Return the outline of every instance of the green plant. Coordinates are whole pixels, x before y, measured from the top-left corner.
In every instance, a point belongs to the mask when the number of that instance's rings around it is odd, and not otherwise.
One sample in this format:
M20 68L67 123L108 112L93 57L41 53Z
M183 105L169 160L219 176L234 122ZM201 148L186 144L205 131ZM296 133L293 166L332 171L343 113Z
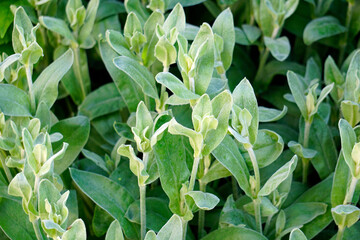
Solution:
M360 156L359 132L360 112L359 70L360 54L358 49L359 21L359 5L358 1L236 0L198 0L194 1L156 0L88 0L2 0L0 6L0 121L0 239L138 239L142 240L285 239L355 239L359 230Z

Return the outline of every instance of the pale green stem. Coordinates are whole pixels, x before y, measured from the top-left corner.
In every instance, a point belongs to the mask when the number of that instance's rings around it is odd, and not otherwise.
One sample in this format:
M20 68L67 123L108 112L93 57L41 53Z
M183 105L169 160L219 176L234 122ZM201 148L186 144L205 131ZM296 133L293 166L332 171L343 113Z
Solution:
M197 173L198 169L198 166L200 161L200 157L195 157L194 160L192 168L190 180L189 187L188 191L193 191L195 183Z
M187 224L188 222L182 218L181 217L182 223L183 233L182 240L186 240L187 230Z
M262 226L261 217L260 200L258 197L258 193L260 190L260 175L259 168L257 163L256 156L253 150L252 146L247 148L248 153L251 160L254 172L256 184L255 189L255 195L253 198L254 207L255 211L255 217L257 229L262 235Z
M343 236L345 228L343 227L341 227L339 226L336 238L336 240L342 240L343 238Z
M30 100L31 106L31 110L32 112L35 111L35 99L32 87L33 85L32 79L31 66L28 64L26 64L25 67L26 75L29 91Z
M140 188L140 210L141 232L141 240L145 239L146 231L146 185L141 185Z
M84 81L81 70L80 55L80 49L77 45L76 47L73 43L72 47L74 54L74 58L73 67L75 76L79 83L82 96L81 99L82 102L85 99L86 95L86 91L84 85Z
M308 172L309 167L309 163L310 159L306 158L302 158L302 164L303 170L302 177L302 182L305 184L307 184ZM306 121L305 119L304 139L303 142L303 147L306 148L308 147L309 138L310 130L312 122L310 121Z
M194 92L195 94L195 82L194 78L190 77L189 80L190 91Z
M347 204L351 204L353 197L356 187L358 180L357 178L353 177L352 177L349 188L348 188L343 204L345 205Z
M11 182L13 178L9 168L7 166L5 162L5 155L2 149L0 152L0 158L1 164L3 168L7 178L10 184L10 182Z
M200 239L205 235L203 235L205 223L205 211L201 209L199 211L198 228L198 238ZM199 181L200 191L205 192L206 192L206 184Z
M264 234L267 234L269 230L271 222L273 215L269 215L271 216L267 216L269 217L267 218L264 230Z
M350 29L350 25L353 12L353 6L354 6L349 0L348 5L346 19L346 21L345 26L347 30L346 31L343 36L341 40L340 47L339 57L338 62L339 66L341 64L344 58L347 42Z
M39 219L34 219L36 220L32 221L33 228L36 236L37 240L43 240L42 234L41 233L40 226L38 220Z

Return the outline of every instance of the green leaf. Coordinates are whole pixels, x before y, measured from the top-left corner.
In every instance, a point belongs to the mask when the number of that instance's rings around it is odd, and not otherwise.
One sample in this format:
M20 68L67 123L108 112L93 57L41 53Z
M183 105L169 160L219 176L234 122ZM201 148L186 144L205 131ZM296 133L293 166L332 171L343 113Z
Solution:
M85 19L84 24L81 28L79 33L78 40L79 44L81 44L85 42L85 41L91 33L93 29L94 24L100 0L90 0L90 1L87 6Z
M177 215L175 213L168 221L160 230L157 235L157 239L160 240L175 240L182 239L183 235L182 219Z
M261 234L251 229L246 228L242 227L224 227L226 228L221 228L214 231L213 231L209 234L200 240L214 240L233 239L241 239L262 240L266 240L267 238Z
M155 80L153 76L146 67L145 67L141 65L136 61L125 56L116 57L113 61L116 67L128 75L134 81L141 87L145 94L155 99L159 98L156 87L155 86Z
M62 237L63 240L74 240L72 239L81 240L86 240L86 229L85 224L82 219L77 219L69 226L69 230L66 231Z
M230 9L231 8L228 8L222 12L215 20L212 27L214 33L220 36L224 41L224 47L222 52L221 53L221 60L223 64L224 69L227 70L230 66L232 62L232 56L234 48L235 42L235 37L234 22L232 13Z
M124 240L124 235L123 237L122 229L119 222L116 220L114 220L111 224L106 234L105 240Z
M36 102L38 106L42 102L46 103L49 109L50 109L56 100L58 95L58 84L62 78L71 67L73 62L73 51L69 49L68 51L58 58L44 70L42 72L33 85L33 90L35 97Z
M101 42L100 45L100 49L101 57L104 63L106 68L109 73L122 97L130 112L135 112L140 101L144 100L144 95L140 87L132 80L130 76L123 72L118 70L113 63L112 59L118 56L115 51L111 49L111 48L107 43Z
M39 19L40 22L44 27L53 32L59 34L67 39L75 42L76 41L66 22L64 20L52 17L46 16L40 16Z
M260 196L266 196L273 192L285 179L287 179L290 174L294 171L297 164L297 156L295 155L291 160L278 170L269 178L265 184L261 189L258 194Z
M261 211L261 216L263 217L267 217L275 215L278 211L278 210L267 197L264 197L262 198L261 199L260 207ZM255 215L254 204L252 201L242 207L244 208L244 210L252 215Z
M28 95L22 90L12 85L6 84L0 84L0 108L1 112L8 116L31 116L30 107L30 101Z
M280 135L275 132L266 129L262 129L258 131L258 135L255 144L254 143L253 148L259 167L262 168L268 166L278 158L282 152L284 147L284 142ZM251 166L251 161L248 152L245 148L241 147L240 149L242 154L249 166Z
M251 144L254 144L256 141L258 129L259 119L258 106L256 97L253 89L249 81L245 78L237 85L237 86L234 90L232 95L234 104L235 105L243 109L247 109L250 113L252 117L251 122L249 129L249 139Z
M307 239L305 235L299 228L296 228L292 230L290 234L289 240L307 240Z
M32 32L33 26L30 19L25 11L23 7L18 7L15 12L14 22L14 26L12 34L12 43L15 53L21 53L24 49L24 47L20 39L23 37L25 41L32 35ZM19 31L19 29L23 29L20 31L24 31L21 34Z
M184 138L180 136L172 135L166 131L161 140L155 145L154 150L160 176L161 185L164 191L168 197L170 201L169 206L172 212L176 214L181 215L182 214L181 197L180 190L182 186L188 179L190 175L189 169L186 164L186 150L183 142Z
M288 107L285 105L281 111L276 109L264 107L261 106L258 108L259 112L259 122L270 122L277 121L284 117L286 115Z
M36 238L32 225L19 202L15 201L5 198L0 198L0 226L2 230L10 239L15 239L32 240Z
M298 107L303 117L303 118L307 119L308 117L306 103L305 94L304 96L305 89L303 84L299 78L294 72L290 71L288 71L287 74L288 85L289 85L291 92Z
M168 16L165 21L163 25L163 27L166 33L169 34L171 30L175 27L177 30L177 31L181 33L184 32L185 28L186 21L185 18L186 18L185 13L183 7L179 2L173 9Z
M161 83L165 86L170 90L178 97L189 100L198 99L200 96L194 93L185 87L184 83L175 76L172 74L168 72L162 72L158 74L157 74L155 78L157 82Z
M339 69L331 56L328 56L328 57L325 62L324 77L325 83L328 85L332 83L336 84L335 85L330 94L335 101L338 102L343 98L344 90L343 85L345 81L344 77Z
M82 191L95 202L95 203L106 211L117 220L118 220L125 233L126 237L133 239L139 237L139 233L137 227L125 218L125 213L127 209L134 200L134 199L127 190L115 182L103 176L96 174L75 169L71 168L70 171L72 178Z
M281 37L276 39L268 38L270 37L265 37L264 40L266 47L269 48L270 51L273 57L279 61L283 61L289 56L291 48L290 43L287 37Z
M344 99L347 100L354 101L352 102L358 103L359 97L358 81L359 81L360 53L360 51L356 51L351 59L351 61L349 67L347 71L345 84Z
M87 96L79 107L79 115L85 115L91 120L98 117L103 116L110 113L118 111L125 107L124 101L116 87L114 83L108 83L93 91Z
M341 141L342 150L344 157L345 161L347 164L349 168L352 175L352 176L356 176L355 169L355 164L352 158L351 154L354 146L356 142L356 136L354 131L347 121L343 119L340 119L339 124L340 135Z
M234 176L238 183L240 188L245 192L247 196L251 197L252 195L250 185L248 180L249 178L249 172L245 162L234 140L230 136L226 136L222 142L219 145L212 153L219 162Z
M343 227L345 226L349 228L350 227L358 221L360 216L360 209L355 206L351 205L339 205L331 209L332 215L336 224Z
M88 117L79 116L62 120L53 125L50 133L61 133L63 137L60 141L55 142L52 144L54 153L58 151L62 148L64 142L68 143L69 145L64 156L60 159L54 162L54 169L57 174L60 174L66 170L73 162L77 157L80 152L86 143L88 139L90 130L90 125Z
M109 174L110 173L106 166L106 164L103 158L100 157L100 156L93 152L89 151L85 149L83 149L82 152L83 155L88 159L95 163L96 165Z
M348 121L351 126L354 127L355 127L360 120L360 106L358 103L347 100L343 100L345 101L341 101L341 105L340 106L341 112L346 121Z
M288 146L292 152L299 156L299 157L311 159L317 154L317 151L311 149L305 148L299 143L298 143L294 141L290 141L288 144Z
M303 37L304 42L307 46L321 39L336 35L342 33L346 31L346 28L341 25L339 21L339 20L334 17L330 16L325 16L313 20L307 24L304 30Z
M186 196L190 196L194 201L197 207L204 210L211 210L218 204L220 200L216 195L199 191L191 191L187 193L186 192Z
M203 184L207 184L218 179L225 178L232 175L231 174L219 161L214 161L209 169L205 174L200 180Z
M171 211L169 209L168 205L168 201L160 198L152 197L146 197L146 210L147 228L157 232L165 225L168 220L172 215ZM140 200L137 200L130 205L126 212L126 218L135 223L139 224L141 223L140 214Z
M143 25L146 20L149 16L149 14L139 0L126 0L124 4L127 12L128 13L134 12L140 19L142 24Z

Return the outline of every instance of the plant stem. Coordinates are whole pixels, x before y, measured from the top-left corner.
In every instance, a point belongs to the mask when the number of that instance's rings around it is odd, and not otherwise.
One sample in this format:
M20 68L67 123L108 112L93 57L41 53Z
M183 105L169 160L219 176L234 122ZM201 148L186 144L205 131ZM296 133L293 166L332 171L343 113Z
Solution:
M40 228L38 221L38 219L34 219L36 220L32 221L33 228L36 236L37 240L43 240L43 239Z
M141 230L141 240L142 240L145 238L146 232L146 185L141 185L140 188L140 212Z
M181 217L182 222L182 226L183 232L182 240L186 240L187 230L187 221L185 220Z
M347 44L347 43L349 32L350 25L353 11L353 2L352 4L349 0L348 5L346 19L346 21L345 26L347 30L346 31L341 39L340 44L340 49L338 62L339 66L343 61Z
M342 240L343 238L343 236L345 228L343 227L341 227L339 226L336 238L336 240Z
M194 160L192 168L190 180L189 187L188 191L193 191L195 183L197 173L198 169L198 166L200 161L200 157L195 157Z
M310 121L306 121L305 119L304 139L303 142L303 147L306 148L308 147L309 138L310 130L312 122ZM310 159L306 158L302 158L303 174L302 182L305 184L307 184L308 171Z
M35 99L34 94L32 88L33 83L32 81L31 66L28 64L26 64L25 67L27 82L29 90L30 101L31 105L31 110L32 112L35 111Z
M73 68L75 76L78 81L80 87L81 93L81 102L85 99L86 95L86 90L84 84L84 80L83 75L81 69L80 56L80 49L77 45L76 47L73 43L72 48L74 53L74 57Z
M345 205L346 204L351 204L352 200L356 187L358 180L357 178L353 177L352 177L349 188L347 190L343 204Z
M260 234L262 234L262 226L261 215L261 211L260 206L261 202L259 198L255 198L257 199L253 199L254 208L255 212L255 216L257 229Z
M255 215L256 224L258 232L260 232L262 235L262 230L261 211L260 206L261 200L257 197L258 193L260 190L260 175L259 168L257 163L256 156L253 150L252 146L247 148L248 153L252 163L255 177L256 184L255 189L255 196L253 196L253 201L254 205Z
M10 184L10 182L11 182L13 178L9 168L6 166L5 159L5 155L2 149L0 152L0 158L1 164L3 168L7 178Z
M269 230L271 222L273 215L269 215L271 216L267 216L269 217L267 218L264 230L264 234L267 234Z
M201 209L199 211L198 228L198 238L200 239L204 236L203 232L204 234L205 218L205 211ZM206 184L199 181L200 191L205 192L206 192Z

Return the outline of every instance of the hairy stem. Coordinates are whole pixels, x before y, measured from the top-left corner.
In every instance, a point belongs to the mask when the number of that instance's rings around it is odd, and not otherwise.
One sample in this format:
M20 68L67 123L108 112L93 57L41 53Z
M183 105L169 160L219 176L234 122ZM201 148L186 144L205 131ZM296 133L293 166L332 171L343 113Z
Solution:
M197 173L198 169L198 166L200 161L200 157L195 157L194 160L191 173L190 182L188 191L193 191L195 183Z
M33 228L36 236L37 240L43 240L43 237L41 233L40 226L38 220L39 219L34 219L36 220L32 221Z
M10 182L11 182L13 178L9 168L7 166L5 162L6 155L5 154L2 149L1 151L0 149L0 158L1 164L8 180L10 184Z
M203 232L204 234L205 218L205 211L201 209L199 211L198 228L198 238L200 239L204 236ZM200 191L205 192L206 192L206 184L199 181Z
M343 236L345 228L346 227L340 226L339 225L338 230L336 237L336 240L342 240L343 238Z
M84 80L83 75L81 70L80 55L80 48L77 46L72 46L72 47L74 53L74 57L73 68L75 76L79 84L81 92L81 102L85 99L86 95L86 90L84 84Z
M33 86L32 77L31 69L32 67L28 64L26 64L25 67L27 82L29 90L30 101L31 105L31 111L34 112L35 110L35 99L32 87Z
M255 195L253 198L254 207L255 211L255 216L256 224L258 232L260 232L262 235L262 230L261 213L260 204L261 202L257 195L260 190L260 175L259 168L257 163L256 156L253 150L252 146L247 148L248 153L251 160L254 172L256 184L255 189Z
M141 185L140 188L140 212L141 230L141 238L142 240L145 239L146 231L146 185Z
M302 158L302 168L303 166L302 182L307 185L308 171L310 159L306 158ZM304 148L306 148L308 147L309 137L311 125L311 121L305 121L305 125L304 134L303 144Z
M356 187L358 180L357 178L353 177L352 177L349 188L347 190L343 204L351 204L353 197Z

